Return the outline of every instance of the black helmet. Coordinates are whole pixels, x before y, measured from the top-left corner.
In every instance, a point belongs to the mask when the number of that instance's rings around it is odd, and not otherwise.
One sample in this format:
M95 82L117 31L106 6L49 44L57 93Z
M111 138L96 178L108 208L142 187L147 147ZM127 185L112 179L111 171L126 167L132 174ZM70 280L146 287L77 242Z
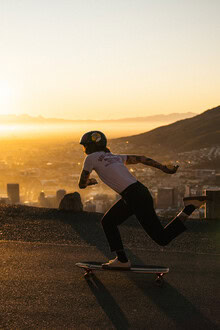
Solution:
M89 131L82 136L80 140L80 144L84 145L82 146L87 146L91 144L98 147L106 147L107 143L107 139L105 135L100 131Z

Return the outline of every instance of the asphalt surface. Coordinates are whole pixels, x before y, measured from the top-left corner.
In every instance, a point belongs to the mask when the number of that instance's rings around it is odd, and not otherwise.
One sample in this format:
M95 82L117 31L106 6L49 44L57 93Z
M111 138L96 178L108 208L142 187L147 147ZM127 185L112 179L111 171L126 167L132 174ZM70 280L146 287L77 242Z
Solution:
M7 329L159 329L220 329L219 296L219 278L220 274L219 251L219 226L217 222L212 223L191 221L189 225L189 230L173 242L166 248L159 247L146 236L141 228L133 223L121 227L122 236L128 247L127 251L133 264L154 264L168 266L171 270L165 277L165 286L161 288L155 285L155 276L148 274L133 274L126 272L95 272L91 280L86 280L83 275L83 271L75 266L76 261L106 261L110 256L99 222L101 215L84 213L76 216L41 210L19 209L0 209L2 239L0 243L1 262L0 267L0 329Z

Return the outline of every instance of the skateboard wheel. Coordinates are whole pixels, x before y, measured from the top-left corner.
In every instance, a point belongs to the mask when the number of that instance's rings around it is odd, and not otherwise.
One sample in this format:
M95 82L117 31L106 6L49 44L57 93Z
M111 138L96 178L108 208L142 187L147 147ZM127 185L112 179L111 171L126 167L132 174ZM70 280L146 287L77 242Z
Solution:
M88 279L88 277L89 279L92 274L92 270L88 269L87 268L85 274L84 272L84 277Z

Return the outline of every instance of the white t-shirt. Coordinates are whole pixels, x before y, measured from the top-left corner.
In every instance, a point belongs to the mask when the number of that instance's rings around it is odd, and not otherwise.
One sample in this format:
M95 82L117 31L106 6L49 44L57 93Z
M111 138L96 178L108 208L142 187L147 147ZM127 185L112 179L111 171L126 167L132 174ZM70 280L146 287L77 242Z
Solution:
M93 169L98 175L103 182L111 188L118 193L120 193L130 185L137 182L137 179L132 175L124 164L127 159L127 155L119 155L105 152L101 151L102 152L97 152L90 154L86 157L84 162L83 169L91 173Z

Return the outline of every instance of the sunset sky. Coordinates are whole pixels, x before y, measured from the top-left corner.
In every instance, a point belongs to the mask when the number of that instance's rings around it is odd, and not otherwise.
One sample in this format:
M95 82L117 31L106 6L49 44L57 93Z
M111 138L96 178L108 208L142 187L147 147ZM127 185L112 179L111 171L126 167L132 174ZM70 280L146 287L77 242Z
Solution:
M220 0L52 0L0 0L0 114L26 114L37 116L77 119L107 119L129 117L146 116L155 114L190 111L200 113L219 104L220 88Z

